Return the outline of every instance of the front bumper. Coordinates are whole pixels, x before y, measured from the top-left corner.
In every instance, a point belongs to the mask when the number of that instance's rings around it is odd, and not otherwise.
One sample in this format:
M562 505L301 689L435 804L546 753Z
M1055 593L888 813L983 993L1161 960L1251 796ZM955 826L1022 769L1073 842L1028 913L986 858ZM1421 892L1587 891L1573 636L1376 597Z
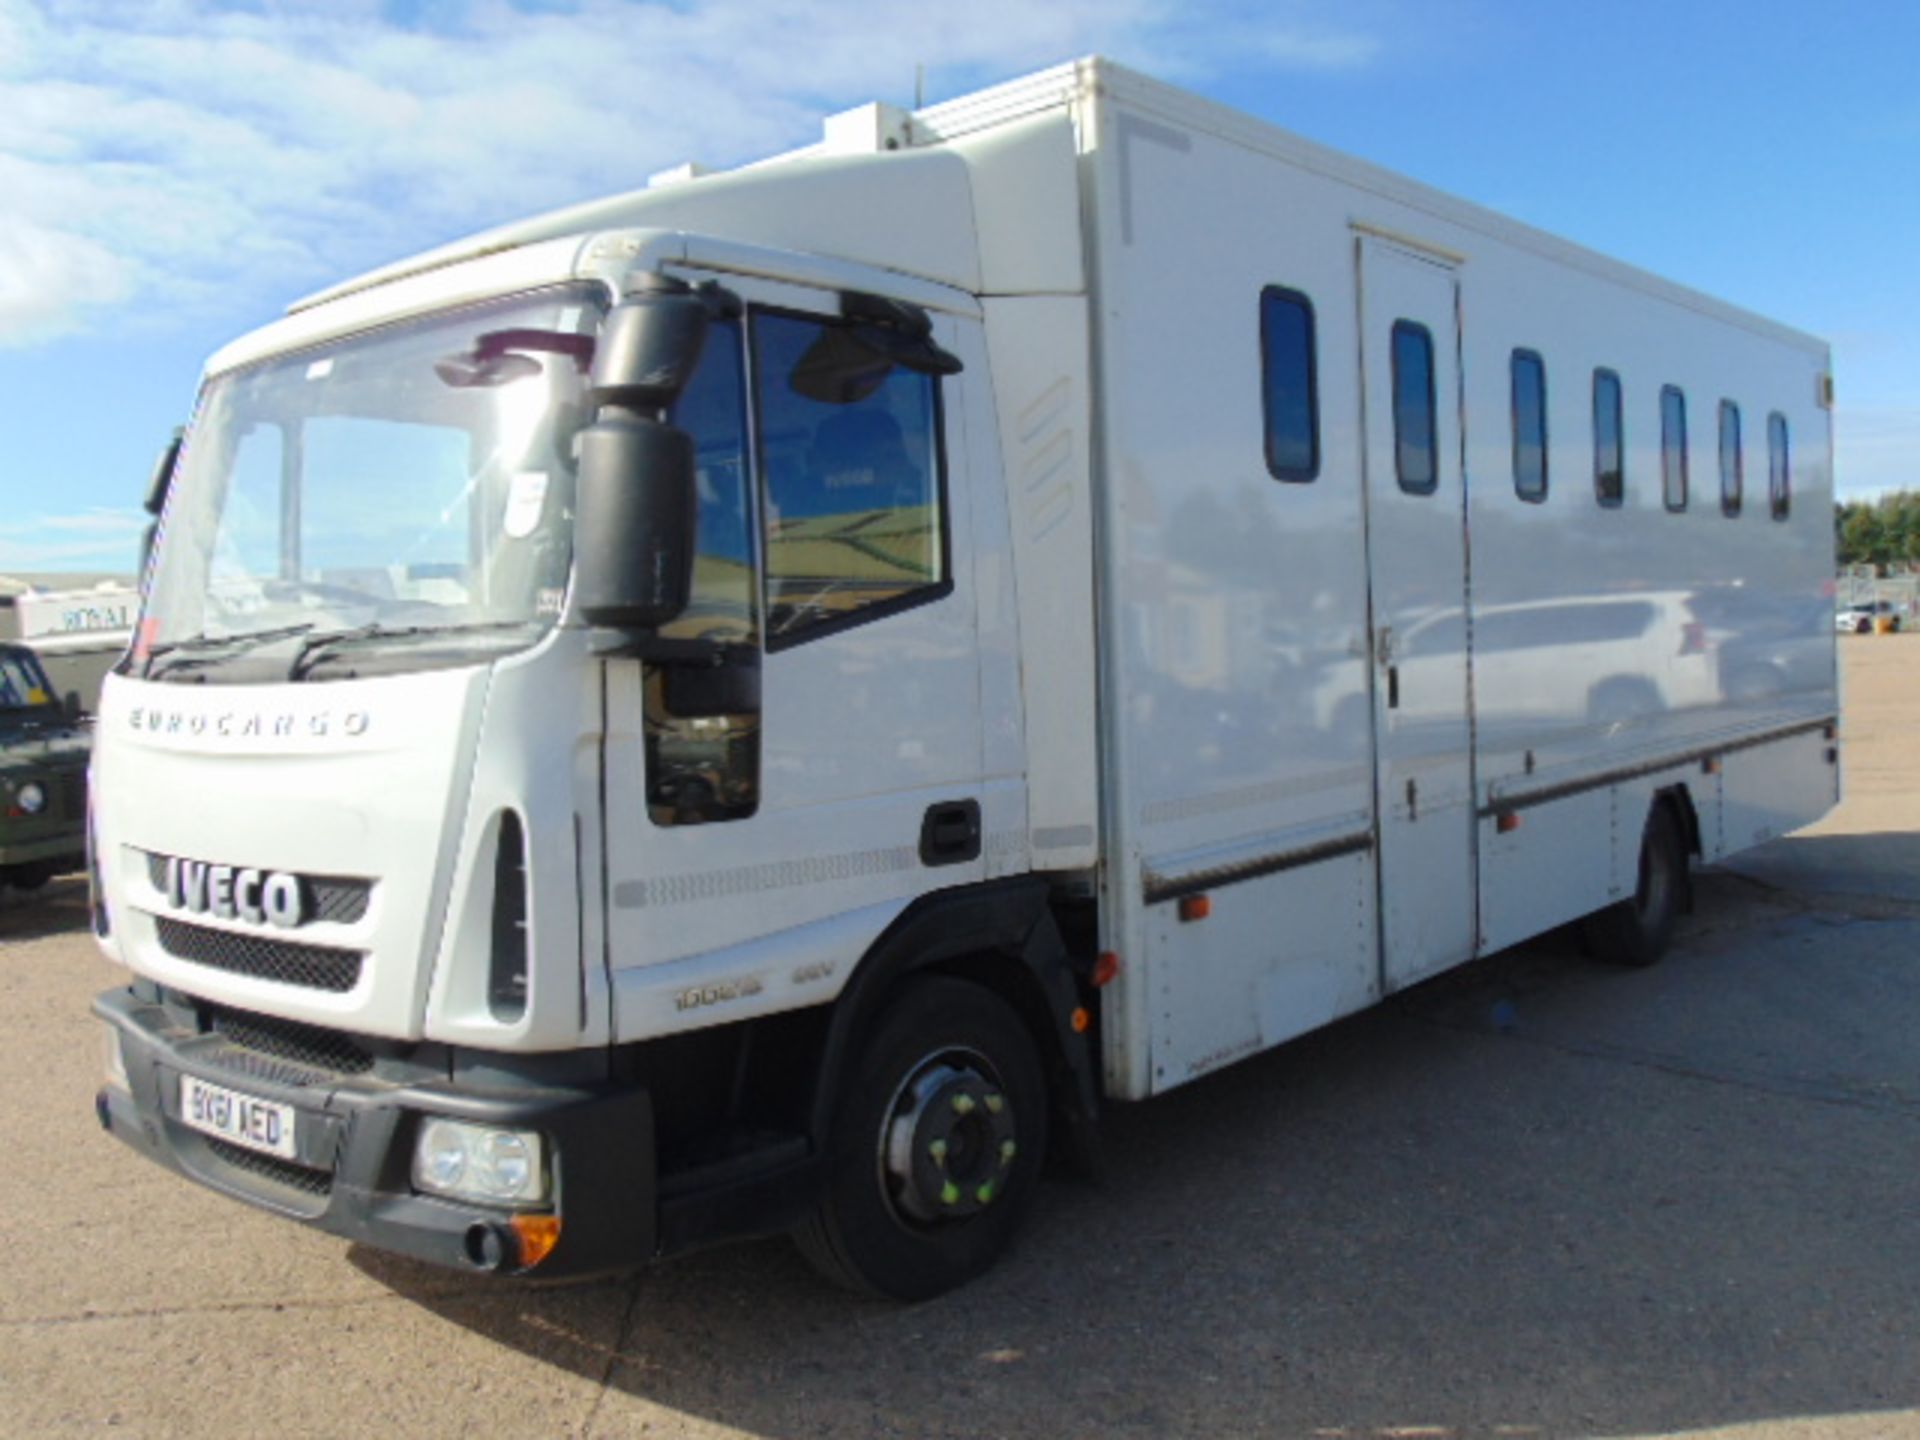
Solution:
M655 1148L650 1097L640 1085L541 1079L529 1069L478 1071L458 1081L423 1064L339 1075L295 1057L263 1055L198 1026L179 1009L121 988L97 997L93 1011L118 1033L129 1088L104 1086L96 1100L97 1117L111 1133L162 1165L224 1194L360 1243L451 1267L520 1270L508 1225L514 1210L417 1193L409 1180L413 1147L421 1122L432 1115L543 1132L553 1159L553 1204L544 1211L560 1217L560 1237L550 1254L527 1271L541 1278L575 1277L636 1267L656 1252ZM179 1117L182 1074L294 1108L296 1155L291 1161L245 1149L190 1129Z
M0 867L47 862L70 861L71 868L76 871L83 867L85 858L85 838L82 829L72 828L52 835L0 843Z

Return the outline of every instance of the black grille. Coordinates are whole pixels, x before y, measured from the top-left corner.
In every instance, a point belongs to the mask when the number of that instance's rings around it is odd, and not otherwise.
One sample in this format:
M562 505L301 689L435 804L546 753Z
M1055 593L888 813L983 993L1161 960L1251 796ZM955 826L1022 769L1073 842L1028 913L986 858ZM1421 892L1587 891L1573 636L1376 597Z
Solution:
M365 879L331 876L302 876L300 882L306 902L305 909L309 919L342 924L354 924L364 918L370 901L371 882ZM158 892L167 893L167 856L154 852L147 852L146 860L150 883Z
M331 1193L332 1172L299 1165L281 1158L247 1149L213 1137L206 1137L206 1143L212 1154L229 1167L317 1197L325 1197Z
M345 1035L316 1026L238 1011L211 1008L207 1013L210 1029L227 1043L223 1047L207 1052L204 1058L227 1069L298 1085L312 1084L370 1071L374 1057Z
M311 898L312 917L317 920L346 924L356 923L363 918L368 908L371 886L368 881L335 877L313 877L305 882Z
M72 769L62 774L60 782L60 795L62 812L66 818L77 821L86 818L86 771L82 769Z
M364 953L251 936L159 917L155 921L161 948L174 957L218 969L297 986L340 993L351 990L359 979Z

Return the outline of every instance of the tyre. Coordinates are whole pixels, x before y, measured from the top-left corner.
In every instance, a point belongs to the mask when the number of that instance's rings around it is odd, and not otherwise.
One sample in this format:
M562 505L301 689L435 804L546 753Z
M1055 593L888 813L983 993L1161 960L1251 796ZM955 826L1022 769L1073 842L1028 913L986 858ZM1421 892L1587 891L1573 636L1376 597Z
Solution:
M23 891L33 891L44 887L53 875L53 866L45 863L28 863L0 872L0 881Z
M1673 806L1662 799L1652 806L1643 835L1635 895L1585 918L1581 925L1582 940L1591 954L1604 962L1629 967L1646 967L1658 962L1667 949L1685 901L1689 874L1687 848Z
M1589 724L1613 732L1661 710L1661 701L1658 691L1646 680L1635 677L1615 676L1601 682L1589 692L1587 713Z
M944 976L911 980L879 1016L840 1090L828 1143L828 1168L818 1209L795 1233L802 1252L825 1276L849 1288L901 1300L929 1299L985 1272L1005 1249L1037 1191L1047 1139L1047 1090L1039 1055L1021 1019L1003 1000L980 986Z

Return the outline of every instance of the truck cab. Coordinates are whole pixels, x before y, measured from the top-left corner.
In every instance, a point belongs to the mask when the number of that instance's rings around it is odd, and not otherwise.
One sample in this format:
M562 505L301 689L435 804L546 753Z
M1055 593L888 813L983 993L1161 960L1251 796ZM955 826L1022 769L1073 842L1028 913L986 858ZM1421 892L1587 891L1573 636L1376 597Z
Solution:
M98 929L134 982L100 999L118 1048L100 1114L111 1131L207 1185L355 1237L452 1265L589 1273L725 1235L812 1226L814 1255L842 1278L892 1294L930 1293L979 1268L1022 1203L1045 1146L1050 1069L1074 1076L1073 1107L1092 1109L1083 994L1029 858L1015 609L980 301L966 290L886 270L679 232L629 231L488 256L309 312L215 359L170 487L139 632L103 697ZM911 1245L876 1259L823 1202L875 1034L898 1046L884 1117L864 1116L859 1169L918 1129L952 1147L949 1165L884 1159L880 1204Z

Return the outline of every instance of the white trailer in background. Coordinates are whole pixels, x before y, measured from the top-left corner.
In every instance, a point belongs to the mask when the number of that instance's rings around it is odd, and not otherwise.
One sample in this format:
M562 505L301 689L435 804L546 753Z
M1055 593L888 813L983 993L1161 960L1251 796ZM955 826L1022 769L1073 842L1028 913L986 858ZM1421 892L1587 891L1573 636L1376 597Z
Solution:
M94 711L105 674L125 654L131 639L133 621L138 608L138 592L130 584L108 581L87 587L53 590L29 590L10 598L19 639L36 651L58 694L79 693L84 710Z
M910 115L875 106L831 119L819 147L515 225L338 287L216 355L171 490L138 643L106 692L97 759L96 928L133 979L98 1002L116 1042L100 1115L129 1144L211 1186L344 1234L446 1263L555 1275L624 1265L715 1238L791 1228L830 1274L897 1296L928 1295L981 1271L1011 1235L1048 1152L1086 1159L1100 1104L1147 1097L1329 1022L1434 973L1578 917L1612 959L1655 959L1684 897L1690 856L1709 861L1813 820L1837 798L1827 349L1817 341L1100 61L1084 61Z

